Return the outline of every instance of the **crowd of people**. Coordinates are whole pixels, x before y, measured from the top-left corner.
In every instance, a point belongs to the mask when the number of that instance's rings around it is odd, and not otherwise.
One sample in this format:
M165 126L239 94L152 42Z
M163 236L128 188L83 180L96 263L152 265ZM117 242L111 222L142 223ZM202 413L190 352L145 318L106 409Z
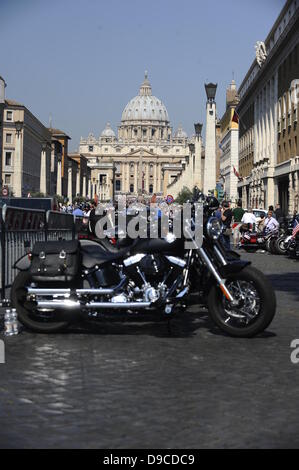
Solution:
M252 207L250 207L245 211L242 207L241 201L238 202L236 207L232 209L229 202L224 201L216 212L216 216L222 221L224 228L222 236L222 241L226 248L230 250L231 241L231 237L233 234L233 248L238 249L239 245L240 233L242 229L246 230L249 227L254 229L258 232L267 234L268 232L279 228L284 219L284 215L279 204L277 204L275 210L273 206L270 206L266 215L261 209L261 211L258 217L254 214ZM293 217L295 219L297 215L296 211Z
M233 249L238 249L239 245L240 237L242 230L255 229L257 232L267 234L267 232L278 229L284 218L283 211L278 203L274 209L273 205L269 206L268 212L260 210L258 216L255 215L253 209L250 207L246 210L242 208L242 202L238 201L236 207L232 208L230 201L223 201L216 211L215 216L222 221L223 227L222 238L222 242L228 251L231 247L231 239L233 243ZM60 211L66 213L75 215L76 217L80 217L92 219L99 201L90 201L85 203L63 204L60 205ZM137 198L134 204L156 204L157 200L156 195L154 195L147 203L143 196ZM293 218L295 220L298 214L295 212ZM161 205L160 202L158 208L161 213ZM161 201L168 206L167 201ZM126 206L130 206L128 200Z

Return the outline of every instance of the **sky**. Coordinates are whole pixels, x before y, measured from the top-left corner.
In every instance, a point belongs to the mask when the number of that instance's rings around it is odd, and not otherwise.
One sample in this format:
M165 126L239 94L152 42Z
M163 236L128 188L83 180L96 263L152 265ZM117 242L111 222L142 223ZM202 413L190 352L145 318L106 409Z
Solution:
M236 82L240 85L255 56L254 46L257 40L265 39L284 4L284 0L216 0L212 1L192 0L0 0L0 74L7 82L6 97L21 102L48 127L51 114L53 127L63 130L71 137L70 150L77 151L81 135L85 137L92 131L97 138L108 120L116 132L121 119L121 113L130 99L137 95L144 76L144 70L148 71L153 93L165 103L174 130L181 124L190 136L194 132L193 123L205 121L205 96L204 83L212 81L218 84L216 99L218 117L225 111L225 92L234 75Z

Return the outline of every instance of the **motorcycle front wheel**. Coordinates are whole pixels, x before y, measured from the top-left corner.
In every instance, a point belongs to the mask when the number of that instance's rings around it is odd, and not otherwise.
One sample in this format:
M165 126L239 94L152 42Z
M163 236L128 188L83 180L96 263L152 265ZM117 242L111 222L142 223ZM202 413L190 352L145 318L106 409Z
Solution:
M232 305L224 296L218 285L213 285L208 296L208 308L211 318L220 329L229 335L235 337L246 338L253 337L264 331L272 321L276 310L276 297L272 286L263 273L252 267L248 266L239 273L230 275L226 281L226 285L234 297L239 302L237 306Z

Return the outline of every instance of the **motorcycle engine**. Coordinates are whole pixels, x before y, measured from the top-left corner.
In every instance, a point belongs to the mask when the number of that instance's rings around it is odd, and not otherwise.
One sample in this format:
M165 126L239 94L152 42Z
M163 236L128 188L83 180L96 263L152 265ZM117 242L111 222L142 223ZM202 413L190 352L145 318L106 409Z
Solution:
M133 283L133 292L142 295L143 300L149 302L153 302L162 297L178 278L185 266L185 261L178 258L165 256L157 254L138 254L124 260L124 271Z

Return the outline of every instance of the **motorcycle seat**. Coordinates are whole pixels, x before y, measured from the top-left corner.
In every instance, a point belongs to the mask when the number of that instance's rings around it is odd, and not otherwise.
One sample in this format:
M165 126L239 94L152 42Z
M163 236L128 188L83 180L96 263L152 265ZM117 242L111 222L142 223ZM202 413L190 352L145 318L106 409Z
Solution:
M116 261L124 257L128 253L128 249L121 250L116 252L111 252L106 249L99 243L88 240L82 240L80 243L82 258L82 263L85 268L90 269L97 265L101 265L105 263L110 262Z

